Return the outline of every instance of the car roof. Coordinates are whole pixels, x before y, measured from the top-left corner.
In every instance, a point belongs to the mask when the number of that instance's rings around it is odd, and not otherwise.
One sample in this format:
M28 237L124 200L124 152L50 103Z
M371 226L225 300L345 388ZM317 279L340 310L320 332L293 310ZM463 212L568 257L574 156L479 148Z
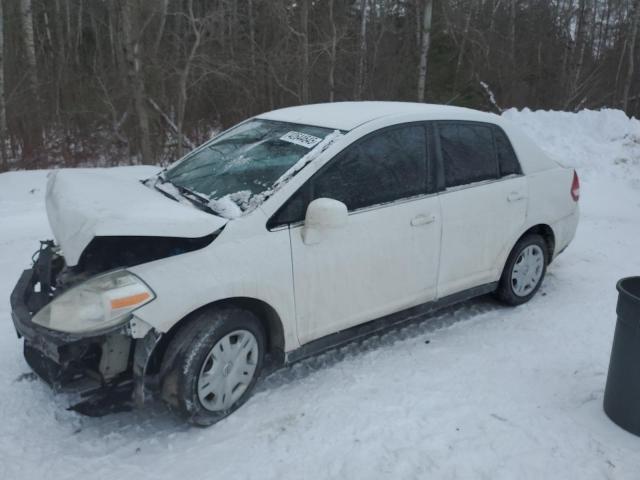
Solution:
M496 115L466 108L443 105L405 102L370 101L360 101L358 102L345 102L323 103L290 107L267 112L257 116L257 118L303 124L348 131L368 122L382 117L395 116L406 114L418 115L424 120L459 120L482 121L493 123L498 123L500 118Z

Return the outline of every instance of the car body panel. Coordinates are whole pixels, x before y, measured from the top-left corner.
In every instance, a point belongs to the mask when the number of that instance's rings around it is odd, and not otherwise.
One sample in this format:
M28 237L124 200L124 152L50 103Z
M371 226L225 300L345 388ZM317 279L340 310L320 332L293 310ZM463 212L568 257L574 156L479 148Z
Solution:
M200 238L214 232L226 224L227 220L201 211L193 207L175 201L133 179L125 179L102 172L95 173L86 171L61 170L51 173L47 184L46 203L47 213L52 230L69 266L73 266L77 264L84 250L95 237L110 236L134 236Z
M161 301L152 301L135 311L135 315L160 332L167 332L180 320L197 309L216 301L237 298L249 298L265 302L273 308L284 324L285 344L291 346L298 345L295 318L289 235L288 231L268 232L264 226L267 220L259 209L250 215L231 221L212 244L202 249L128 268L145 281Z
M290 228L297 326L300 343L303 344L320 337L396 311L434 300L436 295L441 220L439 199L436 194L392 203L376 208L360 210L350 213L347 225L327 232L318 244L307 245L303 240L304 225Z
M456 292L489 282L495 281L495 266L505 248L511 249L514 243L514 238L521 230L526 218L528 201L527 177L516 175L494 181L454 188L440 193L443 220L442 227L442 244L438 282L438 297L442 298Z

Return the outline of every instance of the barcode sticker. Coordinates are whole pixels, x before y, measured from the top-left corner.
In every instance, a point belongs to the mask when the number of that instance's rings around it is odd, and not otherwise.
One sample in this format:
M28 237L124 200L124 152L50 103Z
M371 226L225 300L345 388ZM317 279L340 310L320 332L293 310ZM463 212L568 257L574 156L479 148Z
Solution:
M285 141L302 146L306 148L310 149L315 146L323 140L318 137L311 135L299 132L293 131L289 131L279 139Z

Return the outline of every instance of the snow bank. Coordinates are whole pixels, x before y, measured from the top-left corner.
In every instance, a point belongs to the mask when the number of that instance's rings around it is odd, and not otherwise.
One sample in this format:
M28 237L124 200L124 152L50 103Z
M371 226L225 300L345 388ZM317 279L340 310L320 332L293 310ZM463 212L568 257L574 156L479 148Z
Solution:
M619 178L627 177L631 174L636 179L640 177L640 120L629 118L621 110L605 109L599 111L585 110L577 112L538 111L509 109L503 113L503 117L511 121L537 142L539 146L563 164L576 167L584 180L599 175L612 175Z

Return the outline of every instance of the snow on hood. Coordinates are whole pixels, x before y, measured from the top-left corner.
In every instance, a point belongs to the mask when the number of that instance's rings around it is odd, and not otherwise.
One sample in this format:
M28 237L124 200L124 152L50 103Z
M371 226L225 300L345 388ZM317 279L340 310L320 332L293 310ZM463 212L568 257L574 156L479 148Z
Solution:
M147 187L135 179L124 179L102 172L59 170L51 173L48 179L46 197L46 209L50 225L56 240L62 249L67 265L76 266L82 253L94 237L107 236L137 236L198 238L212 233L226 224L227 220L172 200L162 194Z

